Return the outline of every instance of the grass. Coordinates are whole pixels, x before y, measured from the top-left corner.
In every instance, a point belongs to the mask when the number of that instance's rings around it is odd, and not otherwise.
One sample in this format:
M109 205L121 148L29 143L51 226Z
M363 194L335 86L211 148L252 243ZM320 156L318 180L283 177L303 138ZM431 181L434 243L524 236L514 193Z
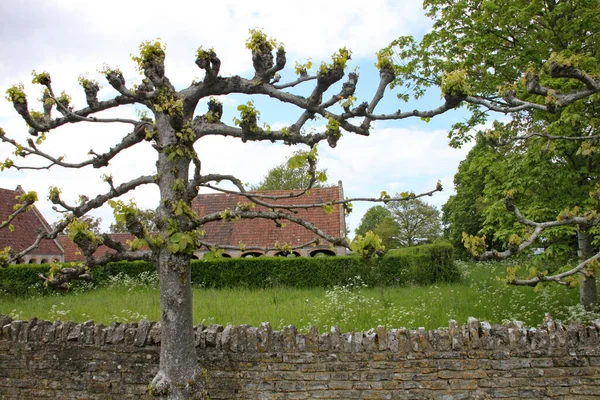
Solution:
M577 311L578 291L555 285L548 285L538 288L505 286L498 278L505 275L506 263L460 263L463 279L458 283L429 286L392 287L384 288L366 288L358 279L344 286L327 289L294 289L278 287L262 290L252 290L240 288L221 290L194 288L194 323L243 324L257 325L268 320L276 330L291 324L305 331L311 325L317 325L322 332L334 325L340 326L343 331L367 330L381 324L391 328L405 327L409 328L424 327L428 329L448 326L448 321L455 318L461 325L471 316L494 323L510 320L524 321L528 326L538 326L548 311L557 319L568 320ZM120 277L107 287L90 290L81 290L76 293L36 296L25 299L0 296L0 314L10 314L13 318L28 319L33 316L41 319L83 322L90 319L106 324L116 321L127 322L143 319L159 321L160 308L156 277L148 275L139 279Z

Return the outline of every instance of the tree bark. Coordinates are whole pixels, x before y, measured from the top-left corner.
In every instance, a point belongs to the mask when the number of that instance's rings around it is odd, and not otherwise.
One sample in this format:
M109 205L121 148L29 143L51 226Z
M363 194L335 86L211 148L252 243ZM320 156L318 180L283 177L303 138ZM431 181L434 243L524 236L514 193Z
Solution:
M174 400L202 398L203 383L196 353L193 320L190 254L184 250L175 251L169 248L171 237L175 232L188 232L191 226L189 216L184 212L176 212L177 205L183 203L191 210L191 199L187 198L179 183L188 183L191 160L192 145L180 139L166 115L156 114L156 124L159 134L157 145L164 150L159 152L157 167L157 177L161 200L157 213L157 227L166 242L154 251L153 259L158 271L160 283L161 325L161 343L159 371L150 385L150 391L153 395L162 399ZM166 149L173 151L179 148L187 150L183 155L169 153Z
M188 255L175 255L165 248L158 256L158 271L160 279L161 321L161 343L159 371L152 383L152 393L163 399L178 399L201 398L202 386L194 341L190 260Z
M580 286L580 302L588 312L597 305L596 273L583 272ZM580 229L578 232L578 256L581 262L593 256L592 243L593 236L586 230Z

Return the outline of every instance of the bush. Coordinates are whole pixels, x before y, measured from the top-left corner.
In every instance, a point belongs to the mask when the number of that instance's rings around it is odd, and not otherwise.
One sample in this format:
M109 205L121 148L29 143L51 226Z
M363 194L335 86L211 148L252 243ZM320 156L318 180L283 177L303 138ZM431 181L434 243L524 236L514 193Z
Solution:
M236 259L225 258L207 261L192 260L192 281L194 285L210 288L229 288L234 287L263 288L277 286L302 288L323 287L332 287L344 284L358 275L367 286L388 286L412 284L431 284L437 282L449 282L457 280L460 274L453 260L452 246L448 243L434 243L434 244L390 251L382 258L366 261L357 256L318 257L314 258L302 257L289 258L281 257L242 258ZM0 288L4 293L16 295L31 295L32 287L41 287L41 280L37 277L38 273L47 274L50 265L17 265L0 270ZM149 262L113 262L93 270L94 284L101 286L110 284L111 278L119 274L131 277L137 277L144 273L154 272L156 268Z
M25 264L21 265L12 265L6 268L0 268L0 294L4 293L21 296L25 295L29 295L36 291L39 292L42 287L42 282L38 275L40 273L47 275L50 268L49 264Z
M454 248L450 242L439 241L432 244L428 244L419 246L390 250L387 255L389 257L397 257L403 255L409 256L412 260L411 273L415 278L415 283L424 284L436 282L452 282L460 279L460 273L454 262Z

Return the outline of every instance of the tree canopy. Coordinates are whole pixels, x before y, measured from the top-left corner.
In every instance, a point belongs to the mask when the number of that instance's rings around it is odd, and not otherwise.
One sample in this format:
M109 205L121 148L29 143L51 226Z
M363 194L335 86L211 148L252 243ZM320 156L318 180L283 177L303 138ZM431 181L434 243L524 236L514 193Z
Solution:
M137 212L137 218L142 225L145 231L149 232L153 232L157 229L155 220L156 216L156 212L151 209L138 209ZM112 233L129 233L127 225L126 220L121 219L110 224L109 231Z
M441 227L440 213L437 208L419 199L403 202L391 202L387 205L391 212L392 218L398 228L394 238L398 245L397 247L408 247L431 242L440 237L442 232Z
M370 207L363 216L359 225L356 229L355 232L356 235L365 235L369 231L374 231L377 226L385 219L391 217L391 213L388 208L382 205L378 205Z
M317 188L326 185L327 180L326 169L321 170L317 170L315 164L307 163L299 163L296 161L298 157L302 157L302 150L297 150L282 163L270 169L262 181L255 185L250 185L250 190L254 191L273 190L289 190Z
M371 231L379 237L387 250L402 247L407 247L425 243L430 243L441 236L440 211L435 207L426 203L419 199L402 202L389 202L384 206L379 205L369 208L363 217L359 226L356 230L356 235L365 236L367 232ZM397 194L395 198L401 198L402 194Z
M490 238L466 234L464 243L472 253L481 259L502 258L519 253L533 244L542 232L571 229L589 240L598 221L595 216L598 207L594 153L598 132L598 92L600 88L598 56L600 45L596 27L600 25L600 8L597 0L549 1L504 0L500 1L454 0L429 0L424 3L428 15L434 19L433 29L419 42L409 37L399 38L390 48L398 57L396 83L408 90L407 95L421 96L428 87L439 86L445 98L454 97L466 104L470 116L466 121L455 124L450 134L452 144L459 147L479 131L481 140L497 145L508 145L508 149L501 150L511 161L497 164L500 183L493 188L492 181L486 177L483 201L487 201L483 229L495 226L493 238L503 240L506 247L501 251L489 248ZM595 302L595 286L584 289L588 285L595 285L595 269L593 261L600 256L589 252L591 246L580 241L581 263L555 275L532 268L524 279L513 274L507 279L511 284L534 285L541 282L572 283L574 278L582 282L582 303L587 306ZM489 111L511 113L511 120L495 121L489 129L480 128L491 115ZM540 195L531 196L538 181L548 183L553 179L550 186L539 185ZM453 205L461 200L458 194L450 204L455 216L459 215ZM504 191L501 201L496 197L499 191ZM550 203L543 203L544 194Z

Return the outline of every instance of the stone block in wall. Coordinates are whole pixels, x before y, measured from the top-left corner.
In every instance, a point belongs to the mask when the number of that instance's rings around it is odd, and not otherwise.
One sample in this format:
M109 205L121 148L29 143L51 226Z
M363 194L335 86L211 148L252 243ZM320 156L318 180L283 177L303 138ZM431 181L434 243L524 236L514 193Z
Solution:
M282 352L283 350L283 336L282 332L278 331L272 331L271 336L271 347L269 351L277 353L278 352Z
M343 341L344 339L340 328L336 326L332 326L329 333L330 343L330 349L334 352L343 351L344 346Z
M138 323L137 329L134 336L133 345L137 347L143 347L146 343L151 329L153 324L151 321L143 320Z
M18 341L20 339L20 335L23 336L21 333L22 331L22 327L25 326L26 322L25 321L17 320L13 320L8 326L7 331L7 335L8 340L14 341Z
M319 332L317 327L315 326L310 326L308 331L306 335L306 351L313 352L319 352Z
M258 328L250 326L248 326L246 330L246 342L247 348L246 350L250 353L258 353L259 349L258 345L259 341L258 334Z
M468 317L467 324L467 328L469 336L470 346L473 350L479 348L480 328L480 324L478 320L472 317Z
M272 343L272 330L271 326L268 322L264 322L259 325L257 332L257 347L259 352L264 353L270 351Z
M150 344L160 344L161 340L161 324L160 322L156 322L152 327L150 330L148 337L147 343Z
M215 324L212 324L207 328L206 333L206 347L216 347L219 342L220 336L219 334L224 330L223 326Z
M387 332L385 327L381 325L379 325L376 329L376 336L377 350L381 351L385 351L387 348Z
M364 334L362 342L363 346L365 352L371 353L374 351L378 350L377 335L377 334L374 329L371 329Z
M287 325L289 326L285 326L282 332L282 336L283 352L294 352L296 349L296 337L298 333L296 327L292 325Z
M318 352L326 352L330 351L331 345L331 338L329 334L325 333L319 335L318 340Z

